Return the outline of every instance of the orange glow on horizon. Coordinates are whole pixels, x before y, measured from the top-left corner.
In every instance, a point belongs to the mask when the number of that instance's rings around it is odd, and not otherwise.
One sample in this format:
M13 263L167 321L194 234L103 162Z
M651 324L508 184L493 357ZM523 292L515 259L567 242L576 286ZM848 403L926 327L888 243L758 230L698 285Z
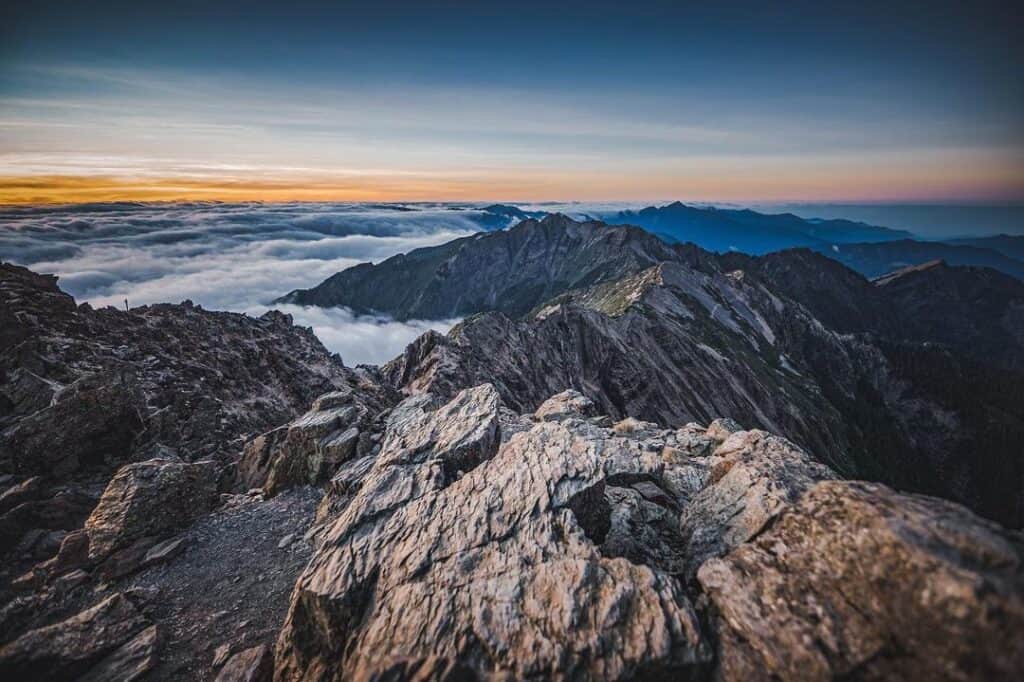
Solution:
M63 204L120 201L346 201L350 202L455 201L660 201L668 198L695 201L804 202L969 201L1020 201L1024 196L1024 178L1009 178L1003 173L971 173L966 177L941 174L912 180L898 172L878 173L866 178L854 172L812 176L794 172L686 174L682 177L563 173L539 171L496 175L484 173L454 177L408 176L387 176L287 178L269 180L262 177L233 177L218 179L203 177L125 177L70 175L0 176L0 205Z

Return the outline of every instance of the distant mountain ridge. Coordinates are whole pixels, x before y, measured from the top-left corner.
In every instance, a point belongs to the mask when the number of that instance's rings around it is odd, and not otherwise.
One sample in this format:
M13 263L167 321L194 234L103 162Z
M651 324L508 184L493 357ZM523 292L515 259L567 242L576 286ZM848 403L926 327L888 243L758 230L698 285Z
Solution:
M991 248L977 246L964 242L951 243L918 241L906 239L881 243L865 243L836 245L828 249L815 249L870 278L875 278L900 269L939 260L951 265L985 267L994 269L1024 281L1024 261L1017 260ZM992 243L987 240L971 240L983 243Z
M600 217L607 223L638 225L672 242L692 242L708 250L720 252L739 251L756 255L782 249L803 246L822 249L837 243L896 240L913 237L911 233L847 220L808 220L792 214L766 214L746 209L705 208L690 206L677 201L661 207L648 207L638 211L624 211Z
M1024 236L1002 235L934 241L920 240L912 233L852 220L838 219L804 218L791 213L772 214L743 209L691 206L678 201L662 206L650 206L642 209L592 213L592 217L611 225L639 226L670 244L692 243L704 249L720 253L737 252L758 255L793 248L810 248L838 261L871 278L905 267L940 259L952 265L989 267L1024 280ZM500 228L515 220L539 219L546 215L543 211L524 211L513 205L492 205L484 209L487 215L494 215L493 227Z
M277 302L304 305L349 307L358 313L383 312L399 320L461 317L485 310L497 310L516 317L564 291L619 278L662 261L698 258L699 250L691 245L670 245L641 229L630 227L610 227L598 222L579 223L559 214L549 214L541 220L527 219L507 230L476 234L435 247L423 248L389 258L376 265L365 263L340 272L311 289L292 291Z
M540 221L529 219L501 233L486 233L343 271L313 289L289 293L283 301L315 305L353 305L398 317L468 316L446 336L426 334L383 370L391 387L407 393L430 392L445 398L482 381L492 382L507 405L529 411L556 390L577 389L614 417L633 416L676 428L723 414L782 433L807 446L836 470L958 500L1011 526L1024 522L1019 444L1024 437L1024 375L1019 370L1024 344L1024 284L990 269L932 265L878 285L811 249L788 250L757 257L736 253L717 255L691 245L670 245L643 230L551 215Z
M944 243L956 246L969 246L991 250L1024 263L1024 235L1016 235L1000 234L986 237L959 238L944 240Z

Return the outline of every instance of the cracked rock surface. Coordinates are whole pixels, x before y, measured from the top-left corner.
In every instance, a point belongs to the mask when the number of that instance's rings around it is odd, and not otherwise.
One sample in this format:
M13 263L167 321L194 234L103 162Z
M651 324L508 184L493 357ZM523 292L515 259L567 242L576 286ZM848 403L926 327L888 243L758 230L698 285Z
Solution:
M712 602L724 680L776 679L1018 679L1024 667L1024 575L1021 537L979 518L958 505L933 498L899 494L879 484L827 480L811 488L799 502L782 513L769 530L720 559L710 559L699 569L698 580Z
M608 468L647 476L642 445L574 415L562 421L543 421L499 444L500 402L493 387L486 385L460 392L451 402L433 411L425 410L420 396L400 404L388 426L382 451L359 493L333 523L317 553L296 585L289 614L277 645L277 679L372 679L382 675L448 667L492 677L578 676L616 679L647 673L690 673L707 663L711 655L692 606L676 580L664 570L603 554L600 545L609 530L610 512L603 498Z
M980 670L1002 679L1024 669L1019 642L1024 587L1020 537L949 502L895 493L884 486L835 480L835 474L785 438L723 420L671 430L631 419L613 424L574 390L555 395L532 414L519 416L505 409L492 385L463 390L445 405L431 394L414 395L389 412L380 453L338 470L346 491L323 515L320 545L297 582L275 652L275 680L410 679L638 678L727 679L969 679Z

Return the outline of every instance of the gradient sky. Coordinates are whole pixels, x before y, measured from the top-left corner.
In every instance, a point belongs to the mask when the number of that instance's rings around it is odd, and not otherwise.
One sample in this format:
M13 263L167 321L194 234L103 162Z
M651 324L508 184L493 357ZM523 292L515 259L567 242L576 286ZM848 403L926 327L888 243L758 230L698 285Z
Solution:
M12 2L0 10L0 202L194 198L241 199L439 200L968 201L1024 200L1024 90L1021 25L1011 3L800 3L769 11L766 3L729 3L713 8L680 8L678 3L467 3L144 3Z

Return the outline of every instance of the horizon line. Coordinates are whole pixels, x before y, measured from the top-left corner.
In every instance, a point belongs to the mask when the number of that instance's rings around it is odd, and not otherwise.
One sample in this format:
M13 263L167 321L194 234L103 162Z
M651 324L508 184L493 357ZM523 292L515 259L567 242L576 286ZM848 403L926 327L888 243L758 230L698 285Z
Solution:
M636 197L595 196L569 199L551 195L526 199L532 192L521 186L522 194L512 187L504 191L493 186L490 193L476 193L461 183L428 183L424 186L380 185L375 187L366 184L316 181L304 182L293 179L241 181L237 178L211 181L175 176L141 178L101 175L0 175L0 206L47 206L113 203L142 203L161 204L191 202L229 203L393 203L397 204L442 203L561 205L607 203L612 204L662 206L676 202L713 205L761 206L806 204L827 205L911 205L934 206L948 205L1009 206L1024 205L1024 189L1005 187L1001 191L942 195L941 191L887 195L755 195L743 196L722 190L728 196L690 195L683 189L677 193Z

